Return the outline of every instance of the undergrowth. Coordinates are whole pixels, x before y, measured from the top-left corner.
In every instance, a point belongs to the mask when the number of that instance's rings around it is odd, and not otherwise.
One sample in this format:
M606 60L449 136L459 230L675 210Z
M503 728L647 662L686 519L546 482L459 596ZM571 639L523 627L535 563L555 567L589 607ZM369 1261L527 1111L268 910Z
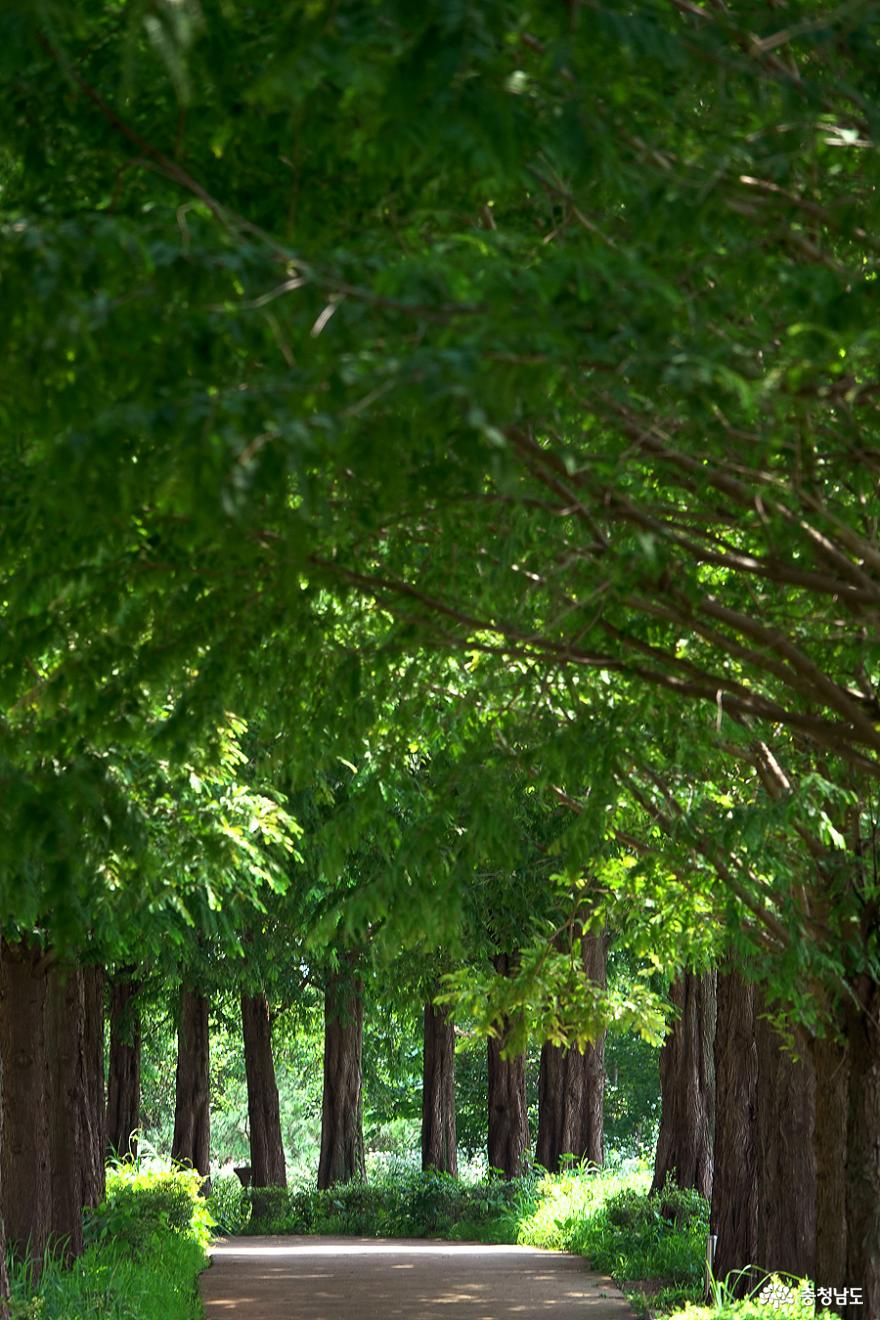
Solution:
M201 1177L193 1172L122 1165L108 1171L106 1201L85 1218L86 1252L68 1267L60 1251L47 1250L38 1275L31 1263L10 1260L11 1320L196 1320L203 1314L197 1291L197 1277L207 1263L206 1248L214 1225L204 1199L198 1196Z

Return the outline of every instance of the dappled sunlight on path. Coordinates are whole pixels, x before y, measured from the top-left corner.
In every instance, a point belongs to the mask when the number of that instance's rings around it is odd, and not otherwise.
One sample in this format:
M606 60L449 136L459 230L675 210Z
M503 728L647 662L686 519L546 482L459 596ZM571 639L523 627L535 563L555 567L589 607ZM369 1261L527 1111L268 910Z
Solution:
M213 1249L214 1264L201 1280L207 1320L220 1320L238 1313L252 1320L403 1320L442 1316L446 1320L617 1320L631 1320L632 1312L610 1280L587 1270L579 1257L522 1247L416 1240L286 1237L228 1239Z

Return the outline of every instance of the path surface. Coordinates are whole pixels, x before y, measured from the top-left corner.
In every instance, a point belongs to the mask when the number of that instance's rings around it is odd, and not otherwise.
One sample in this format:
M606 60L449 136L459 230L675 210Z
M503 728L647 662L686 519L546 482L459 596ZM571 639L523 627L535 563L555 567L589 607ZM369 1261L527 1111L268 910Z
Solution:
M201 1278L207 1320L240 1316L252 1320L418 1320L442 1317L446 1320L632 1320L632 1313L622 1295L607 1278L588 1271L579 1257L527 1248L418 1240L383 1240L321 1237L248 1237L227 1239L213 1249L213 1265Z

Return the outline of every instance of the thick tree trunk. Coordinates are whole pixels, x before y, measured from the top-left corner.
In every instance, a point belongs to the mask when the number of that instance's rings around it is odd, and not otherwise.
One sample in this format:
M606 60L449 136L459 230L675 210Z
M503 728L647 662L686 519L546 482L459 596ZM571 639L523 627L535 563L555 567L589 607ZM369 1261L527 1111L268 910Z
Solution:
M732 1272L749 1269L757 1258L757 1137L756 1128L757 1082L757 1054L755 1042L755 989L733 971L717 976L717 1018L714 1049L716 1084L715 1132L711 1224L716 1239L714 1277L723 1282ZM736 1295L743 1295L753 1284L750 1273L729 1282Z
M337 1183L365 1177L362 1119L362 1062L363 1006L361 985L348 974L331 976L325 995L325 1028L322 1127L318 1177L318 1189L325 1189Z
M264 993L252 996L241 995L245 1063L248 1093L249 1135L251 1158L251 1187L287 1186L286 1169L281 1128L279 1099L272 1051L271 1024L268 1002Z
M709 1200L712 1192L712 1148L714 1137L715 1080L713 1054L716 1011L715 973L698 975L686 973L671 986L670 995L679 1015L661 1050L660 1069L662 1111L652 1191L663 1189L667 1176L674 1178L678 1186L696 1189Z
M110 1038L106 1122L108 1154L123 1158L137 1156L137 1132L140 1122L141 1027L136 998L139 986L126 978L111 983L110 996Z
M456 1139L454 1027L450 1013L446 1008L427 1003L424 1009L423 1090L421 1142L422 1170L434 1169L457 1176L457 1144Z
M546 1042L542 1048L539 1078L539 1123L536 1154L537 1162L553 1173L559 1169L562 1155L570 1155L600 1166L604 1159L603 1134L605 1071L604 1066L605 1032L582 1052L576 1049L566 1050ZM606 984L607 937L603 934L585 936L583 940L583 962L588 977L602 987Z
M536 1161L550 1172L557 1172L565 1154L601 1166L603 1159L604 1037L581 1053L578 1049L564 1049L545 1042L541 1052L539 1079L539 1120Z
M0 1051L4 1081L4 1139L0 1156L0 1186L2 1190L2 1210L7 1242L20 1257L29 1254L38 1273L50 1232L51 1199L49 1161L48 1090L45 1043L46 982L41 951L27 946L3 944L0 962Z
M849 1061L846 1154L846 1266L843 1280L835 1280L863 1290L863 1308L850 1308L853 1315L880 1317L880 985L865 976L856 988L859 1009L850 1006L847 1036Z
M756 999L756 1041L758 1068L757 1095L757 1263L759 1268L815 1278L816 1177L813 1147L815 1104L815 1080L808 1056L795 1063L782 1047L780 1038L760 1011L760 1003ZM796 1043L802 1056L807 1055L806 1042L799 1039Z
M488 1160L490 1168L499 1169L508 1180L516 1177L522 1172L524 1160L530 1146L527 1105L524 1053L503 1059L509 1023L505 1018L499 1025L499 1036L488 1038ZM506 976L512 969L512 960L508 954L501 954L494 957L495 969Z
M210 1096L209 1073L209 1006L206 998L184 987L181 993L176 1082L175 1121L171 1158L191 1165L207 1178L210 1170Z

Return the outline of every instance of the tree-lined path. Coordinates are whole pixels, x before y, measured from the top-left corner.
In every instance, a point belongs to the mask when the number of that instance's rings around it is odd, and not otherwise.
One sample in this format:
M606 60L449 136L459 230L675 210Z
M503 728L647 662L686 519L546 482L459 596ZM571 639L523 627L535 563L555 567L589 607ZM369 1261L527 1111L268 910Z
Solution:
M372 1240L320 1237L258 1237L228 1240L213 1250L213 1267L202 1276L202 1294L206 1307L206 1320L220 1320L240 1312L253 1320L379 1320L414 1320L441 1315L447 1320L534 1320L552 1315L555 1320L631 1320L632 1312L623 1297L607 1278L585 1269L583 1260L575 1256L521 1247L411 1240Z

